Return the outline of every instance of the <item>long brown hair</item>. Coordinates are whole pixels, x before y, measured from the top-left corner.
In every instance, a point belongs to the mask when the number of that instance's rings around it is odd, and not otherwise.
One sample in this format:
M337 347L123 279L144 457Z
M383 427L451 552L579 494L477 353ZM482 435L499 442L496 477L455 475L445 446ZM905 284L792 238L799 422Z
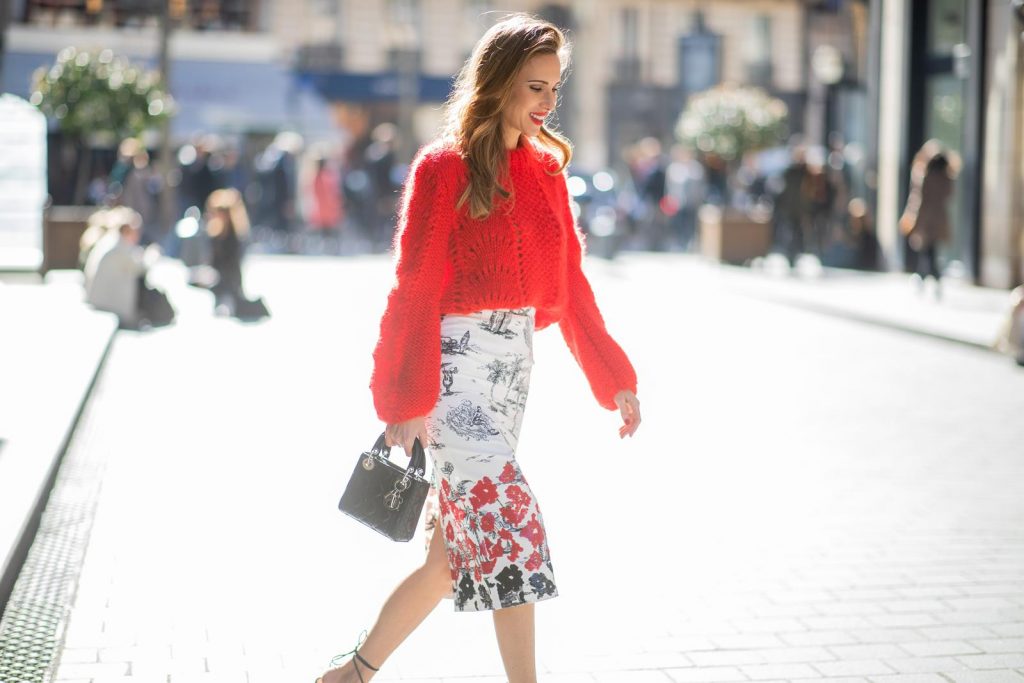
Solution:
M233 232L238 238L243 239L249 234L249 218L241 194L233 188L224 188L216 190L209 195L206 204L206 209L208 216L206 227L210 237L217 238Z
M511 100L513 83L525 63L534 55L553 54L558 55L563 73L567 68L571 46L562 31L554 25L526 14L518 13L508 17L491 27L479 41L457 77L454 89L446 104L445 125L442 137L459 149L468 166L468 184L457 203L457 209L469 203L469 216L475 219L485 218L491 213L495 191L503 198L508 198L512 192L502 184L507 176L507 153L502 132L502 112ZM538 136L540 145L561 156L560 173L568 164L573 154L570 142L552 128L542 125Z

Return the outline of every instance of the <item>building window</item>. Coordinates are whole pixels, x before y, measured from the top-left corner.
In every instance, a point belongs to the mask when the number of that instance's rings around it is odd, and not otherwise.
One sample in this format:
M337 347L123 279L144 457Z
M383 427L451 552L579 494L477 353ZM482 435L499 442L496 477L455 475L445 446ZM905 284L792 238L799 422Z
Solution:
M929 54L944 55L952 54L956 45L966 42L966 22L967 3L962 0L933 0L929 8L928 45Z
M171 1L172 14L180 14L177 18L181 27L199 30L249 31L256 30L257 0L42 0L26 0L23 14L25 23L47 25L101 25L121 27L133 27L156 24L161 10L161 2Z
M388 5L388 12L389 20L397 24L402 24L415 26L419 24L420 6L419 0L389 0Z
M634 8L623 8L620 15L620 35L621 53L616 62L616 75L619 80L626 81L635 81L641 78L641 64L639 54L639 23L638 10Z
M621 24L622 56L626 58L636 58L638 55L638 36L639 32L638 23L638 10L634 8L626 8L621 11Z
M387 51L387 68L391 71L401 72L407 70L411 72L420 72L422 69L422 51L416 49L392 48Z
M773 80L771 42L771 16L762 14L752 17L749 24L748 37L744 50L744 57L747 79L750 84L765 88L771 88Z

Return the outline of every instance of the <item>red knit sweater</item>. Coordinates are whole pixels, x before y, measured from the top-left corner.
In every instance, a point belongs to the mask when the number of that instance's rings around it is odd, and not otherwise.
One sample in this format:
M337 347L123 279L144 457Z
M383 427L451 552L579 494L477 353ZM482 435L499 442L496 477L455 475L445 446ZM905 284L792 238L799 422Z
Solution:
M465 206L457 211L455 205L467 181L467 166L458 152L437 142L422 148L412 163L404 188L394 240L395 278L380 325L380 334L373 353L374 367L370 385L378 417L389 425L430 413L440 390L440 314L471 313L483 309L536 307L535 326L538 331L557 321L569 349L581 367L600 406L615 410L614 395L625 388L636 393L636 372L624 352L607 331L590 286L581 268L585 240L572 217L564 173L548 174L559 166L555 158L521 136L519 147L507 152L512 195L508 201L496 196L492 213L482 221L469 218Z

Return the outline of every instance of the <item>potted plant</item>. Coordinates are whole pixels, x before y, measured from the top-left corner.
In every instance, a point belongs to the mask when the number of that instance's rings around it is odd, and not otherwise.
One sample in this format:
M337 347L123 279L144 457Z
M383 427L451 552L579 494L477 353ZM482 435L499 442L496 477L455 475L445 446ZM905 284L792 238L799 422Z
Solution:
M51 68L40 68L34 75L30 102L55 121L65 141L72 150L74 181L72 206L50 206L44 221L43 245L44 257L42 271L76 266L78 259L78 242L89 215L96 208L82 206L92 171L92 148L115 147L124 138L137 136L170 114L171 103L162 86L159 74L154 71L144 71L108 50L95 53L69 47L61 50Z
M771 226L768 212L755 208L747 209L734 206L731 182L744 160L750 153L780 144L787 134L787 108L782 101L769 95L760 88L721 85L694 95L678 120L676 131L678 139L693 150L703 166L719 203L703 206L698 215L701 253L716 260L739 263L767 254L771 246Z

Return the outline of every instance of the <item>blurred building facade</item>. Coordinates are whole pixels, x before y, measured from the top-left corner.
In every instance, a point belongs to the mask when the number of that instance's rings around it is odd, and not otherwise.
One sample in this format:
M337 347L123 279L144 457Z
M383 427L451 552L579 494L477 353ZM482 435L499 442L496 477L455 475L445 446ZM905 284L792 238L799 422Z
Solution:
M892 268L900 268L906 250L897 228L898 217L906 198L911 158L925 140L935 137L957 152L963 161L951 210L953 237L946 256L972 281L1004 289L1024 282L1024 193L1020 192L1024 181L1024 56L1021 45L1024 14L1011 0L884 0L874 11L873 29L878 37L880 62L886 66L880 71L877 117L877 206L879 238Z
M804 3L799 0L724 0L712 3L689 0L508 0L500 3L493 0L180 0L185 16L171 37L172 89L181 107L172 129L178 137L201 131L230 132L291 127L314 137L327 134L330 124L357 135L385 120L412 124L417 142L429 138L439 122L439 109L457 72L481 34L507 11L531 11L568 29L575 44L574 61L559 110L559 125L574 139L580 163L594 167L607 165L623 146L649 134L671 143L675 120L687 95L720 81L755 82L787 100L801 129L806 83L802 45L805 37ZM105 48L154 65L158 26L146 0L93 0L67 3L48 0L14 0L2 77L5 90L26 97L32 70L49 64L62 47ZM412 107L402 107L406 79L411 79Z
M311 140L365 141L380 122L398 122L402 158L434 134L453 77L482 33L507 11L529 11L567 28L574 43L573 63L558 110L558 125L575 142L577 165L592 171L619 163L625 147L647 136L672 144L676 119L689 95L722 81L761 85L790 106L790 128L815 145L838 139L851 151L852 186L873 208L884 261L890 269L902 269L906 248L896 226L908 191L910 158L925 139L937 136L960 154L964 162L953 210L954 238L946 255L969 279L1005 288L1023 281L1024 157L1022 19L1012 0L501 0L170 0L182 17L170 40L172 90L181 108L171 128L179 142L199 131L269 136L281 129L295 129ZM155 65L159 31L150 0L10 0L0 84L4 90L26 98L32 70L48 64L62 47L105 48Z

